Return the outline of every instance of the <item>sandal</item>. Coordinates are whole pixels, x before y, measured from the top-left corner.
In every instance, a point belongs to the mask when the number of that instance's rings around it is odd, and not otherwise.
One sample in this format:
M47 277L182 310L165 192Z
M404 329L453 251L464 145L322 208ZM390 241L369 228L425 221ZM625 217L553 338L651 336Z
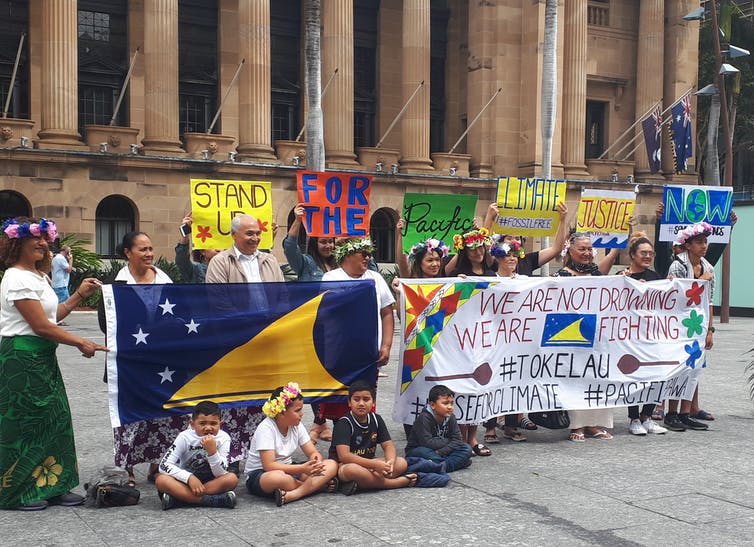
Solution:
M501 442L500 441L495 433L488 433L484 435L484 442L488 444L498 444Z
M503 438L508 439L514 442L521 442L526 441L526 436L516 430L512 431L503 431Z
M655 421L664 421L665 415L665 413L663 409L659 408L653 412L651 419Z
M328 483L326 487L326 492L329 493L337 493L339 490L340 482L338 478L339 477L333 477Z
M273 493L274 498L276 506L279 507L284 506L285 502L286 491L283 490L279 488L276 488Z
M590 438L609 440L613 438L613 437L610 433L603 429L589 436L592 437Z
M715 417L710 413L704 410L700 409L696 414L692 414L690 417L697 420L714 421Z
M475 445L472 448L473 453L479 456L488 457L486 456L491 456L491 452L489 448L483 444L479 443Z
M350 496L356 493L358 489L358 484L354 481L342 481L340 484L340 492L345 495Z
M418 475L415 473L406 473L401 476L410 480L406 486L407 487L414 487L417 485L418 479Z
M524 416L520 422L519 425L522 429L533 431L538 429L538 426L533 422L526 416Z
M131 487L135 487L136 485L136 480L134 475L132 474L130 474L126 483L127 486Z
M572 432L571 432L568 438L570 441L583 443L584 441L585 443L585 437L584 433Z
M316 445L320 435L322 431L322 424L318 424L314 423L309 432L311 442Z

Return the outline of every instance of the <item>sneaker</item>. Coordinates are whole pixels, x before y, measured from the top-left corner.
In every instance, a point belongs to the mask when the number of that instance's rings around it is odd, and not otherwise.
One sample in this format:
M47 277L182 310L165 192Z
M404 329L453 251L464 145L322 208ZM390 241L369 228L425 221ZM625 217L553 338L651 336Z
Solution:
M175 507L175 502L174 498L167 493L163 493L162 496L161 504L163 510L167 510L172 508Z
M685 431L686 427L683 422L679 419L679 415L676 413L667 413L663 421L665 428L671 431L680 432Z
M655 422L651 418L647 418L642 424L647 433L654 434L663 434L667 432L667 428L663 427Z
M51 498L48 501L49 505L72 506L78 506L83 504L85 500L83 496L70 492L65 493L65 494Z
M700 430L700 431L708 429L708 425L693 419L687 414L679 414L678 416L680 421L684 424L686 428L694 430Z
M631 434L639 436L645 436L648 432L647 430L639 419L631 419L629 426L629 430Z
M236 507L236 497L235 492L231 491L223 494L206 495L202 496L201 505L207 507L232 508Z
M16 507L17 510L22 511L38 511L46 509L49 505L47 500L37 500L39 501L32 502L28 504Z
M228 471L234 474L239 477L240 477L241 474L240 469L240 461L236 461L228 464Z

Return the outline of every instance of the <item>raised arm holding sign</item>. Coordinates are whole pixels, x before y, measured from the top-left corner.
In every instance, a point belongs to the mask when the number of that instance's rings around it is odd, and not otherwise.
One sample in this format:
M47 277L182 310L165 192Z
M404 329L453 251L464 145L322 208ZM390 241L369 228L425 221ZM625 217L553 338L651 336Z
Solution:
M317 237L364 236L369 235L369 201L372 179L369 175L328 172L318 172L302 171L297 174L297 188L299 200L305 210L303 221L308 235Z

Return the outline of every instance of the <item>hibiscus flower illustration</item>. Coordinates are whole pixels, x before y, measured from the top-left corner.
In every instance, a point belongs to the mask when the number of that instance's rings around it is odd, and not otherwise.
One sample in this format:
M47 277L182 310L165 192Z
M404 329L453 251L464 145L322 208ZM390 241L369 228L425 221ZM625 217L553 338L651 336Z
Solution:
M48 456L41 465L38 466L33 470L32 475L36 480L36 486L40 488L47 486L54 486L58 481L59 475L62 474L63 466L55 461L54 456Z
M210 231L210 226L200 226L202 225L198 226L198 232L196 236L199 240L200 238L203 244L208 238L212 238L213 236Z

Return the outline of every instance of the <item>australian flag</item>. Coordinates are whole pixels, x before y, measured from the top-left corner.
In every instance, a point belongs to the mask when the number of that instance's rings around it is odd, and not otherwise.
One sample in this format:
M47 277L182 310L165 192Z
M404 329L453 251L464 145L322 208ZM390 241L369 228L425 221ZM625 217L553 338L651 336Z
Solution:
M654 174L660 171L661 167L661 138L662 118L660 106L658 105L653 112L642 121L643 134L646 146L650 172Z
M298 382L307 401L345 401L348 385L359 379L375 384L377 374L377 303L374 283L370 281L226 284L110 285L103 287L107 325L109 400L113 427L145 419L187 414L201 400L212 400L224 407L262 405L274 389L291 381Z
M670 131L673 147L675 170L678 173L685 171L687 167L688 158L693 155L692 141L691 106L689 94L686 94L671 110L672 122L670 126Z

